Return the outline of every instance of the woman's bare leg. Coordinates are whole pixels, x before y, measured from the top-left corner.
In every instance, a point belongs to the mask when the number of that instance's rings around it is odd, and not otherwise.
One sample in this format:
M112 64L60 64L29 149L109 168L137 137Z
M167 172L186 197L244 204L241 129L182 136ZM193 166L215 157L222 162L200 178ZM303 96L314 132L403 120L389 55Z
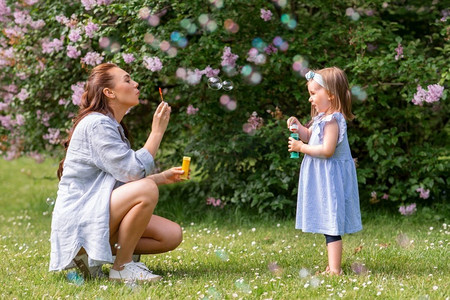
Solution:
M136 254L153 254L166 252L175 249L182 241L182 229L177 223L156 215L153 216L148 225L137 245L135 251Z
M113 246L116 242L120 246L116 249L116 259L113 264L112 268L116 270L121 270L123 264L130 262L136 246L146 230L152 216L155 207L158 201L159 193L158 188L154 181L148 178L144 178L140 180L131 182L121 186L114 190L111 195L110 206L110 241Z

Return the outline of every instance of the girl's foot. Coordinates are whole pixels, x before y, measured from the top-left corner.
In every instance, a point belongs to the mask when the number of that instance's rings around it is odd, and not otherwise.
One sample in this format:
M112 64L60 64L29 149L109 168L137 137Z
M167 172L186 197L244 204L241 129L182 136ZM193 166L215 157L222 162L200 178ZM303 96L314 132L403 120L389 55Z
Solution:
M325 271L324 271L319 274L324 275L339 276L343 275L343 272L342 267L339 271L339 272L332 271L329 266L327 266Z

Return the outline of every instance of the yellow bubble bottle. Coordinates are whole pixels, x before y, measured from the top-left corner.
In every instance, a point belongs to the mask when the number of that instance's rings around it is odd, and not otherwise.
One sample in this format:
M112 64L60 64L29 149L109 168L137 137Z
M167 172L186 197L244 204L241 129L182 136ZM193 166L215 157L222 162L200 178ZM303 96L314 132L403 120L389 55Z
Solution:
M185 172L179 177L182 179L188 180L186 179L188 179L190 163L191 157L185 156L183 157L182 166L182 170Z

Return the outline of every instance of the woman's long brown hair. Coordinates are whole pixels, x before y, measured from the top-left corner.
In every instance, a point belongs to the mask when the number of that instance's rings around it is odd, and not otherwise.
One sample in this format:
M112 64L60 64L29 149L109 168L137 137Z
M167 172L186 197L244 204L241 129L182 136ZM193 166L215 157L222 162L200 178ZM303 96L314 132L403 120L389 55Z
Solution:
M73 125L69 133L67 140L63 142L66 154L74 131L76 127L83 118L92 112L98 112L107 115L113 115L113 112L108 103L108 99L103 92L103 88L114 88L114 77L110 74L110 70L117 67L117 65L110 63L104 63L97 66L92 70L86 83L84 92L81 98L81 104L77 115L73 120ZM60 163L57 173L59 180L61 179L63 172L63 167L65 158L63 158ZM124 129L126 137L128 133L122 121L121 124Z

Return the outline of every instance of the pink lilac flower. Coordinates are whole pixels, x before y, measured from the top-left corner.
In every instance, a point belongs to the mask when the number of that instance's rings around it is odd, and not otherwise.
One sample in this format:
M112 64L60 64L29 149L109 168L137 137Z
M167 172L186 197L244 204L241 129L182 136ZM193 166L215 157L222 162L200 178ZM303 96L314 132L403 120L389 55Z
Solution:
M0 0L0 22L4 22L8 19L6 17L10 15L11 11L11 10L7 5L5 0Z
M88 65L95 66L101 63L104 59L99 53L92 51L94 52L89 52L80 60L84 63Z
M42 48L43 48L42 52L44 53L48 53L50 54L54 52L58 52L62 50L63 48L63 42L64 38L63 35L60 39L56 39L56 38L49 42L48 40L44 40L42 43Z
M195 108L191 105L190 104L187 108L187 114L190 115L194 115L198 112L199 108Z
M9 39L17 38L21 38L25 35L24 34L28 32L27 28L25 27L20 27L16 25L15 26L4 28L3 31L6 37L10 38Z
M266 48L264 48L265 53L269 55L277 52L278 50L273 44L269 44Z
M222 199L216 199L212 197L208 197L206 200L206 204L209 205L213 205L211 206L223 208L225 204L225 203L220 200Z
M205 76L209 78L212 77L219 76L217 75L221 72L220 71L219 69L213 69L208 65L203 71Z
M20 92L15 96L18 98L19 98L19 100L23 101L29 97L29 95L28 91L24 88L22 88Z
M20 73L16 73L16 75L19 79L24 80L28 78L30 76L24 72L18 72Z
M70 86L73 92L72 99L72 103L77 106L81 104L82 96L84 92L84 87L85 83L83 82L79 82Z
M21 114L17 114L16 117L16 124L20 126L24 125L25 123L25 117Z
M134 60L135 62L135 58L133 54L123 53L122 56L125 62L126 63L128 64L133 62Z
M48 140L49 143L52 144L58 144L60 140L60 130L55 128L48 128L48 133L44 135L43 134L43 139Z
M445 22L446 22L446 21L448 17L449 15L450 17L450 10L448 9L443 10L441 11L442 17L440 20L440 21Z
M417 91L414 95L412 102L413 104L422 106L424 102L431 103L439 101L442 96L444 88L445 87L438 85L440 84L436 84L432 85L428 85L428 91L423 89L420 85L418 85L417 90Z
M67 56L74 59L78 58L81 54L81 51L76 48L75 46L69 45L67 47Z
M269 10L262 9L260 10L261 14L261 18L265 21L267 22L267 21L271 20L272 16L272 12Z
M28 12L29 11L22 11L16 10L13 14L14 18L14 22L19 25L28 25L32 20Z
M161 70L163 66L162 63L158 57L148 57L146 56L143 58L145 67L151 71L154 72Z
M413 203L407 206L400 206L399 211L401 214L406 216L411 215L417 210L416 207L416 203Z
M40 113L38 114L38 118L42 119L41 120L43 125L47 127L51 126L50 125L49 122L51 117L55 114L47 112L44 112L42 115L40 111L39 111Z
M385 193L384 195L383 193L382 199L387 200L389 199L389 195Z
M422 187L418 188L415 190L420 193L420 198L424 199L428 199L429 197L430 191L431 190L427 189L426 190Z
M24 0L25 3L30 6L35 4L40 0Z
M29 25L34 29L37 30L43 28L45 25L46 24L44 20L40 19L36 21L32 21Z
M0 115L0 124L7 130L11 130L14 124L13 120L12 120L10 115L5 115L7 116Z
M11 47L7 49L0 49L0 66L7 66L12 64L14 59L15 54L13 53L15 52L14 48Z
M234 67L237 59L238 59L239 56L234 54L231 52L231 48L226 46L225 48L224 46L224 52L223 52L221 65L225 67L226 66L230 67Z
M61 98L60 100L59 98L58 104L63 106L67 104L69 102L65 99Z
M417 91L414 95L412 102L416 105L423 105L423 101L424 102L427 95L427 91L423 89L420 85L418 85L417 90Z
M14 84L9 84L11 85L3 86L3 88L4 90L10 93L17 93L18 91L18 87Z
M85 9L89 11L90 10L95 6L97 5L97 1L95 0L81 0L81 2Z
M35 160L36 163L40 163L44 162L45 159L44 156L36 151L35 151L28 153L28 156Z
M55 17L56 21L59 23L63 25L67 25L70 21L66 16L62 15L59 15Z
M77 42L81 37L81 30L79 29L72 29L69 34L68 37L72 42Z
M251 127L254 130L258 129L262 127L264 121L263 120L260 116L259 118L258 115L256 112L253 112L252 114L247 121L247 122Z
M399 60L399 59L404 57L403 52L403 48L401 44L399 43L398 42L398 47L395 49L397 53L395 57L395 60Z
M441 97L443 93L444 87L439 85L440 84L436 84L432 85L428 85L428 93L425 98L425 100L427 103L438 102Z
M84 28L86 35L90 38L92 38L93 37L95 32L98 31L99 28L98 25L92 22L89 22Z
M9 107L8 103L6 103L0 102L0 112L3 111L5 111L9 109Z

